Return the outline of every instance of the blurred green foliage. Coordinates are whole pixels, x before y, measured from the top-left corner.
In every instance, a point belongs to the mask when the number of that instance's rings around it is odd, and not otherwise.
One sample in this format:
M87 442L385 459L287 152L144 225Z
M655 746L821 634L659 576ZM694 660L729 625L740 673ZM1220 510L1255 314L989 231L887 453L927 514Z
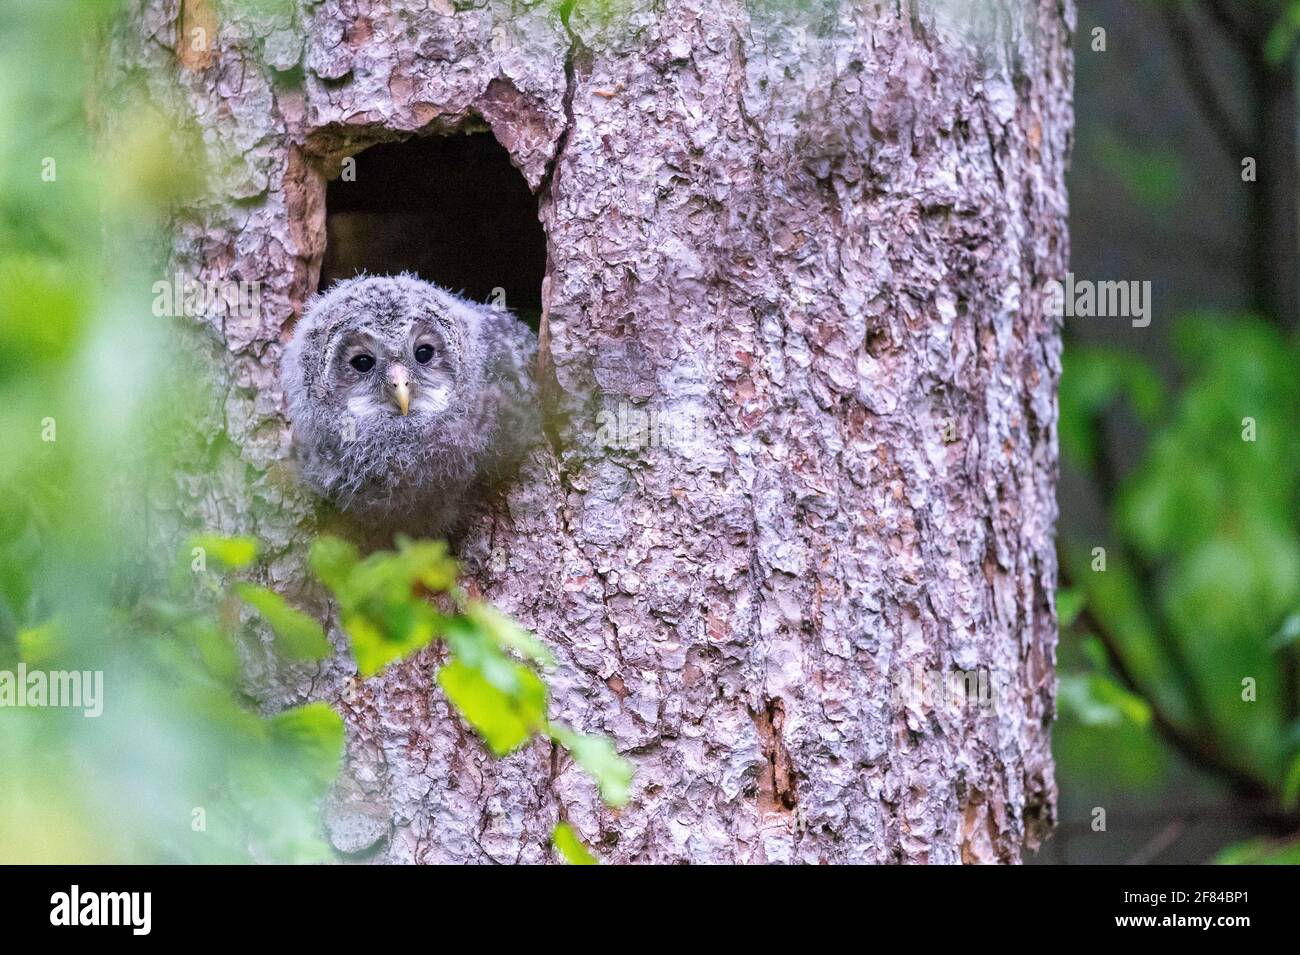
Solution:
M107 104L88 70L117 4L111 0L7 0L0 11L0 293L0 671L102 673L102 715L88 716L83 708L0 705L0 862L313 862L332 858L318 824L319 804L337 774L345 739L342 718L323 701L261 715L241 693L245 657L259 619L269 628L284 667L320 660L334 651L322 623L258 583L258 543L201 534L185 543L175 564L151 541L149 514L173 485L167 451L185 431L184 409L202 404L201 388L162 374L177 352L169 322L151 315L153 281L166 273L162 256L172 209L202 186L202 150L192 135L142 100ZM437 679L454 706L498 755L543 737L570 750L611 806L626 802L632 771L609 742L548 721L544 670L554 662L533 636L457 587L457 568L441 543L402 541L396 550L362 557L344 540L317 540L310 566L340 607L342 625L363 678L441 638L450 654ZM573 862L591 859L566 826L555 834L556 851Z
M1300 0L1271 0L1276 10L1276 22L1269 34L1265 46L1265 53L1268 61L1276 66L1284 66L1289 56L1294 52L1297 40L1300 36Z
M552 838L554 846L570 864L579 865L597 865L597 861L585 847L571 826L566 823L560 823L555 827Z
M1165 151L1155 152L1136 148L1107 132L1096 146L1098 163L1124 185L1133 198L1152 214L1166 213L1177 200L1184 180L1179 157L1174 153Z
M362 559L351 543L326 536L313 545L312 567L336 598L362 677L371 675L393 660L406 656L438 637L446 641L451 658L438 672L437 679L447 697L497 756L505 755L541 735L567 749L579 765L595 779L605 802L614 807L626 804L632 771L607 738L580 734L547 718L547 688L539 672L555 663L550 653L533 635L487 604L470 598L456 585L457 567L442 542L399 539L397 551L377 553ZM432 597L445 598L440 608L428 599ZM288 625L295 629L300 623L290 618Z
M1061 445L1068 461L1093 476L1110 506L1110 526L1094 540L1061 541L1062 569L1072 586L1059 597L1063 629L1076 635L1063 643L1058 754L1067 774L1103 764L1114 788L1153 783L1162 777L1163 743L1240 795L1272 802L1279 812L1294 811L1300 768L1300 694L1296 679L1300 601L1300 378L1300 351L1293 337L1260 320L1203 314L1179 321L1173 339L1184 380L1175 394L1167 394L1156 373L1130 354L1095 348L1067 348L1061 392ZM1123 474L1109 452L1103 423L1121 403L1132 413L1122 419L1144 429L1144 452L1136 467Z
M1269 186L1296 176L1296 155L1279 118L1294 108L1300 33L1300 0L1149 0L1130 11L1149 30L1120 32L1116 4L1080 5L1079 79L1074 167L1076 270L1141 269L1173 306L1155 320L1162 327L1195 296L1211 295L1223 311L1249 310L1252 315L1194 314L1142 337L1141 348L1094 348L1075 343L1069 325L1060 400L1059 436L1064 461L1083 475L1089 493L1062 496L1059 678L1059 719L1053 733L1063 802L1071 814L1104 801L1119 811L1130 833L1148 829L1161 857L1200 851L1223 835L1210 826L1161 842L1184 825L1223 819L1234 833L1257 832L1262 837L1221 853L1219 861L1293 861L1300 830L1300 648L1289 634L1300 629L1297 410L1294 286L1286 221L1294 218L1294 204ZM1150 96L1124 106L1112 102L1117 79L1148 70ZM1117 58L1092 50L1086 41L1095 27L1110 28ZM1129 331L1096 329L1087 339L1118 341ZM1116 847L1097 839L1082 858L1102 856ZM1199 227L1211 207L1225 211L1204 231Z

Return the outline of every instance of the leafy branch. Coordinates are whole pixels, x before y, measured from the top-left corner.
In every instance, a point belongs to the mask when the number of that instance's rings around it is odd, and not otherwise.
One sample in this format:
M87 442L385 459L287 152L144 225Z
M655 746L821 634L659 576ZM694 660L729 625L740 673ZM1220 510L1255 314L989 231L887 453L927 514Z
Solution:
M498 758L542 737L565 749L597 785L603 801L613 808L627 803L633 770L607 737L584 734L548 718L548 688L541 674L556 664L552 655L536 637L487 603L470 597L457 583L458 567L442 542L399 539L397 549L361 557L353 545L336 537L322 537L313 544L310 559L311 570L337 600L342 627L348 636L362 677L368 678L440 638L448 646L449 658L435 676L447 699ZM321 626L268 589L243 582L234 585L239 597L263 616L289 657L323 659L331 650ZM571 851L577 835L556 834L555 846L571 861L583 857ZM247 553L247 541L233 541Z

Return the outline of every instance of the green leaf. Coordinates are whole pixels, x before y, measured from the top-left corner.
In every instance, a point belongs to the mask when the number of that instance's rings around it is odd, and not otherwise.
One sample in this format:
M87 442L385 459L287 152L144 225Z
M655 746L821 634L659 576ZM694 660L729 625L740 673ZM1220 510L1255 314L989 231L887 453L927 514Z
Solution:
M1151 213L1165 211L1177 202L1187 177L1183 168L1183 159L1172 149L1146 149L1126 142L1106 132L1096 146L1096 158L1102 168L1106 169L1125 186L1129 193Z
M54 660L66 650L66 639L55 621L48 621L38 626L21 631L15 636L20 657L26 663L42 666Z
M561 822L553 829L552 842L555 847L569 864L578 865L599 865L598 861L585 846L576 832L568 823Z
M1080 643L1079 648L1084 658L1091 664L1093 669L1102 672L1108 672L1110 667L1110 655L1101 640L1090 634Z
M444 630L448 620L426 601L427 594L451 591L455 584L457 567L441 541L411 541L401 537L398 551L378 552L361 561L355 547L335 538L321 538L313 548L311 559L313 571L334 593L340 603L343 626L350 639L361 675L368 678L385 666L422 648Z
M333 536L322 536L313 543L310 553L309 563L313 573L337 595L346 590L348 577L360 560L357 550L351 543Z
M1282 807L1288 811L1294 811L1300 802L1300 755L1297 755L1285 776L1282 789Z
M447 554L445 542L437 541L412 541L401 538L398 552L382 552L371 555L350 569L345 582L336 591L345 606L357 608L365 607L373 617L381 613L385 607L406 603L426 591L436 593L449 591L455 584L457 565Z
M1057 608L1060 631L1066 631L1075 621L1085 605L1086 600L1082 591L1076 588L1060 588L1057 593Z
M1288 616L1270 642L1270 648L1279 650L1300 640L1300 612Z
M1282 66L1293 47L1297 35L1300 31L1300 5L1292 3L1274 25L1267 36L1264 49L1266 60L1274 67Z
M629 798L633 772L631 764L620 756L610 740L602 736L580 734L561 724L551 724L550 735L570 752L581 767L597 782L602 799L606 804L616 808L625 805Z
M195 647L206 670L220 682L232 686L238 682L241 674L240 658L229 638L210 621L202 617L180 622L177 628L178 635L187 640Z
M1300 864L1300 842L1279 845L1263 838L1259 838L1230 846L1222 851L1214 860L1216 864L1231 865L1251 864L1290 865Z
M298 768L319 785L327 785L337 774L343 752L345 735L342 717L324 702L314 702L284 711L268 720L268 727L271 740L278 753Z
M1100 674L1062 674L1059 679L1058 698L1062 714L1073 717L1086 727L1114 727L1127 722L1142 727L1149 723L1151 716L1150 706L1146 701L1122 688L1111 679Z
M229 569L238 569L246 567L256 559L259 549L258 541L249 537L225 537L214 535L199 535L190 540L191 555L184 555L186 560L190 559L194 548L201 548L206 557Z
M521 664L513 664L514 692L506 691L487 678L483 671L454 660L439 670L437 678L448 698L461 714L480 735L495 755L502 756L520 746L545 725L546 687L533 672Z
M372 554L362 561L352 545L333 538L321 538L312 549L312 570L339 598L343 626L350 639L361 675L367 677L442 635L452 650L452 659L436 676L449 701L498 757L522 745L535 734L546 731L546 687L531 665L552 666L555 658L535 636L487 603L469 599L456 587L457 567L442 541L414 541L399 537L397 551ZM552 732L599 785L602 798L612 806L626 803L633 770L607 739L583 736L561 727ZM429 594L450 594L460 611L447 616L425 600Z
M302 660L320 660L328 656L332 649L320 624L308 615L292 607L278 594L266 588L246 582L238 582L235 587L238 596L246 603L258 611L275 632L277 637L277 648L288 658Z
M500 645L516 651L539 665L549 667L555 664L554 658L550 652L533 634L521 627L513 620L492 606L480 601L470 601L466 608L466 615Z
M398 537L399 556L410 570L410 577L431 592L448 592L455 585L458 567L455 561L449 556L446 542L441 540L429 540L413 541L404 537Z
M345 612L342 623L351 643L360 674L364 678L369 678L391 663L415 652L430 642L437 633L436 616L429 607L414 606L388 613L388 627L377 626L366 614ZM398 623L400 617L404 622Z

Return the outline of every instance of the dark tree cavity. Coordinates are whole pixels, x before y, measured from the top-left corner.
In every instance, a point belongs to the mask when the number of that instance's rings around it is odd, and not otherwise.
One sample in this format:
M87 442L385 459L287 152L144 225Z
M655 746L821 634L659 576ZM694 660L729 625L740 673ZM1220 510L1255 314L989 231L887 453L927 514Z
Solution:
M536 326L541 307L541 286L546 264L545 235L538 216L538 201L491 132L420 137L376 145L353 157L354 166L328 184L326 196L327 236L320 280L321 289L363 271L377 276L407 271L480 303L504 295L505 304Z

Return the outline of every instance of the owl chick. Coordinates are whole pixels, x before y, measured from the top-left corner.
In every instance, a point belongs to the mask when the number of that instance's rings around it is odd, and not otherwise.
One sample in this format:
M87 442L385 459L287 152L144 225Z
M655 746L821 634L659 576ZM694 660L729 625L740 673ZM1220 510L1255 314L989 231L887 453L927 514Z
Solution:
M536 388L530 373L538 346L532 330L505 311L467 301L409 274L392 277L360 277L341 282L310 302L293 335L282 362L282 379L299 458L307 485L351 516L366 535L442 536L454 530L472 491L506 477L542 433Z

